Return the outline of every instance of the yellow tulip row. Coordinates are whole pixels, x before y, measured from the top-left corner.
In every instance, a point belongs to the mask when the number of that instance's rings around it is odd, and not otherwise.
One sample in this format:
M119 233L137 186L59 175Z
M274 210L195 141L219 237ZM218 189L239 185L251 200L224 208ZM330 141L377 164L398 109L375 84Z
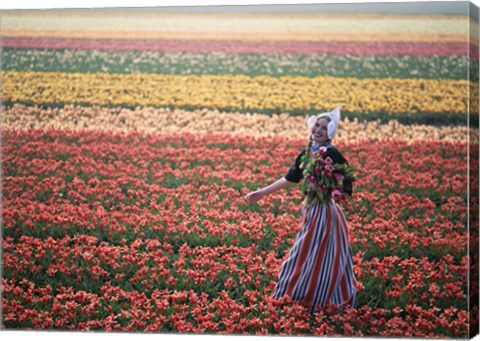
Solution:
M36 104L53 104L57 103L120 106L150 106L159 107L166 106L255 111L272 110L279 112L306 111L312 110L321 111L343 105L343 111L366 113L371 112L404 113L414 114L420 112L466 114L470 86L471 112L478 112L478 84L472 84L467 81L411 79L365 79L322 77L296 77L290 76L278 78L267 76L251 77L240 75L218 75L186 76L150 74L133 74L129 75L31 72L3 72L3 102L26 102Z
M173 110L162 108L138 108L134 110L122 108L89 107L67 106L62 109L56 108L45 109L20 105L15 105L11 107L4 107L2 115L4 119L3 125L5 129L39 129L51 128L65 130L85 130L123 132L139 131L147 133L190 133L194 134L223 133L245 136L281 137L287 139L307 139L309 134L306 124L307 117L293 116L285 114L275 115L231 113L207 110L200 110L188 111L177 109ZM382 124L378 121L362 122L355 120L343 119L340 124L336 140L348 142L360 142L367 139L399 139L411 142L421 140L460 142L467 142L469 133L471 141L478 141L478 129L469 129L465 127L436 127L424 125L403 125L392 119L388 124Z

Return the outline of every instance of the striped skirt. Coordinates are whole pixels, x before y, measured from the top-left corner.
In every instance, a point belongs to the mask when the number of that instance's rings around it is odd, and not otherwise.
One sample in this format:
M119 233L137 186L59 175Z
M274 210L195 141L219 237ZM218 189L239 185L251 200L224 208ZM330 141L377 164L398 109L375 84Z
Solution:
M342 309L348 306L356 308L356 282L353 270L352 254L349 239L348 225L344 214L340 207L334 203L328 204L313 204L309 207L304 207L302 227L288 256L282 265L277 283L275 287L273 297L278 299L288 295L294 300L310 308L311 313L318 309L330 304L335 305Z

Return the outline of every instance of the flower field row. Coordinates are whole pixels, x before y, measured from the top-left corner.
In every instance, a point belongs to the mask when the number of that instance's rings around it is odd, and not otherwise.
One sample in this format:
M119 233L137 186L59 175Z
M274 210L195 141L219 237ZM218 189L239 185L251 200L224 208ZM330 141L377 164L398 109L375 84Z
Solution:
M307 77L328 76L348 78L394 78L403 79L408 78L469 80L469 57L416 57L406 56L402 57L358 56L341 55L335 56L327 55L249 54L201 53L175 53L129 52L75 50L46 50L2 49L3 71L68 72L98 73L102 72L120 74L145 73L187 75L204 75L242 74L253 77L263 75L275 77L290 76L300 76ZM475 74L475 67L479 64L473 63L470 81L478 80L478 68Z
M316 77L312 78L287 76L278 78L268 76L250 77L242 75L230 75L214 76L210 75L192 76L145 74L122 75L45 72L10 72L2 72L3 84L3 102L23 102L35 104L73 104L127 106L165 106L262 111L267 110L280 112L291 111L317 111L341 105L345 112L377 112L414 114L419 113L444 113L465 114L467 110L467 101L471 100L471 112L478 112L478 84L470 84L466 81L443 80L385 79L367 79ZM469 88L474 90L469 96Z
M361 143L337 143L353 165L358 165L359 178L353 199L344 205L350 223L356 275L359 281L359 308L342 315L327 312L312 319L301 306L274 301L270 298L279 268L299 228L301 194L296 186L262 199L259 205L245 205L244 195L259 184L271 182L286 172L304 143L304 139L258 138L223 135L116 133L84 131L6 129L3 139L4 271L4 321L7 328L133 330L174 332L271 333L330 335L465 336L468 322L466 281L469 269L466 199L467 169L465 143L434 142L368 141ZM478 163L472 163L471 174L478 174Z
M364 15L286 14L235 14L229 13L213 14L200 13L196 14L164 13L145 13L123 12L119 13L105 12L91 12L87 13L49 11L40 13L2 13L2 28L7 32L11 30L89 31L95 30L102 31L128 31L135 32L137 37L143 36L138 32L233 32L240 32L260 34L265 33L277 33L342 34L350 34L354 32L361 34L370 34L375 33L396 35L396 34L470 35L470 24L478 28L478 21L473 20L466 16L432 16Z
M404 123L466 124L461 116L470 110L476 123L478 108L478 76L478 61L477 36L474 29L479 23L465 16L339 15L331 17L319 14L278 15L274 14L180 14L119 12L115 13L89 12L52 12L42 13L3 13L2 37L7 48L3 50L5 89L2 100L9 105L18 103L48 106L61 106L70 104L131 107L144 106L267 113L307 114L344 104L343 115L371 120L395 118Z
M224 289L221 293L221 298L212 301L207 294L184 290L172 292L165 290L155 290L150 296L131 290L125 290L109 283L101 287L101 293L93 294L83 291L75 291L70 287L60 287L57 293L52 291L51 285L41 286L25 279L21 281L3 281L5 295L12 298L13 303L4 309L6 322L21 321L35 329L45 330L50 328L78 330L127 331L166 332L170 331L191 333L218 333L231 334L235 333L297 335L336 336L365 336L357 327L370 328L367 335L419 337L438 337L436 325L457 337L462 336L470 318L466 311L452 308L442 311L436 308L424 309L415 305L409 305L404 309L395 309L393 313L382 309L361 308L356 311L348 309L342 316L329 309L312 319L306 316L304 308L296 303L288 300L279 301L268 299L256 305L247 305L230 298ZM245 294L250 302L257 302L256 292L245 289ZM35 309L26 308L20 297L27 302L36 302Z
M140 31L131 31L87 30L83 31L73 30L62 30L54 29L50 30L40 29L35 30L27 29L3 29L2 37L9 38L64 39L112 40L138 40L140 36L142 40L191 41L228 41L261 42L330 43L370 43L374 41L378 43L425 43L448 44L469 44L478 45L478 39L468 35L448 34L412 34L356 33L262 33L263 34L244 32L182 32Z
M68 49L110 51L136 51L169 52L200 53L222 52L230 54L284 54L305 55L316 54L366 56L399 56L428 57L469 56L478 60L478 47L467 44L451 44L441 43L437 44L425 43L388 43L382 44L362 43L332 43L328 44L296 43L279 43L267 42L257 43L253 42L231 41L214 42L206 41L146 41L139 39L134 41L122 40L88 40L50 39L40 38L36 39L20 38L7 38L2 41L3 48L34 49Z
M3 127L7 129L40 129L85 130L118 132L175 133L207 134L212 133L226 133L237 135L261 137L272 137L277 136L287 139L307 139L308 133L306 128L305 117L285 114L278 114L268 115L255 113L251 114L222 112L209 110L199 110L187 111L179 109L172 110L167 108L139 108L133 109L121 108L89 107L67 106L63 108L46 108L17 105L9 107L3 107L2 113L3 119ZM360 122L356 119L351 120L347 119L342 119L336 139L342 142L359 142L369 140L402 140L408 143L424 140L457 142L468 143L469 137L473 141L478 141L478 129L469 129L464 126L448 126L438 127L414 124L405 125L391 119L387 124L382 124L378 121L366 121Z

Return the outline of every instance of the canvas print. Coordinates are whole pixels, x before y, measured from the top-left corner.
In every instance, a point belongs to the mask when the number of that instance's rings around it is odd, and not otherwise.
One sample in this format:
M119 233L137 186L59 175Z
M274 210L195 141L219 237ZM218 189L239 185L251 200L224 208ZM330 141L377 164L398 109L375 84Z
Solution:
M479 44L478 7L468 1L459 2L221 6L1 11L1 267L1 328L7 330L82 331L130 333L324 336L465 339L478 335L478 246Z

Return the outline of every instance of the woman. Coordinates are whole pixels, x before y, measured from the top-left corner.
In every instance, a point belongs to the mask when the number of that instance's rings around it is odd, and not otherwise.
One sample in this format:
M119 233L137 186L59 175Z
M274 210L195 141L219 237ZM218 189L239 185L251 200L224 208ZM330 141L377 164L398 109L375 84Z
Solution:
M288 295L294 300L310 308L311 312L330 304L335 305L342 309L347 306L356 307L356 281L354 277L352 255L349 239L349 231L343 210L332 200L324 203L315 202L310 205L303 207L302 227L288 256L282 265L273 296L278 299ZM335 148L331 142L335 135L339 123L340 107L330 112L310 117L307 124L311 130L311 134L308 146L297 157L295 163L284 177L272 184L257 191L249 193L246 197L247 202L254 203L264 196L286 187L292 183L298 183L303 177L303 170L304 166L301 161L303 154L316 152L322 147L326 148L325 158L330 157L334 163L343 164L347 162L340 152ZM344 192L351 195L352 191L351 181L344 183Z

